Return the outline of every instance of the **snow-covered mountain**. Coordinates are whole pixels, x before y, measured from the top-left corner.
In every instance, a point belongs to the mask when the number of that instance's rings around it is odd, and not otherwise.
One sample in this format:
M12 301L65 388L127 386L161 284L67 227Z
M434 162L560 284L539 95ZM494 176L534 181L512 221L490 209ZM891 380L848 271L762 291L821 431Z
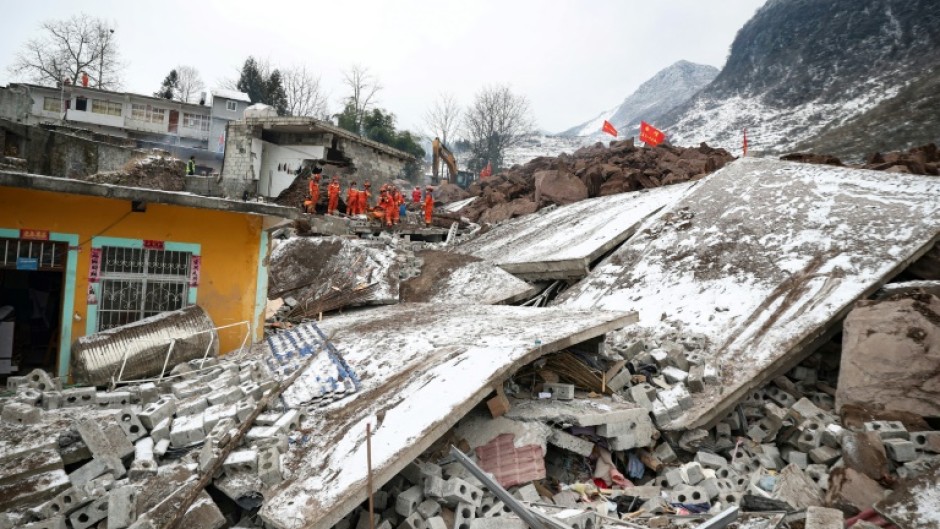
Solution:
M860 157L871 151L903 148L940 139L940 11L937 0L769 0L737 34L726 65L711 84L686 102L664 115L661 122L672 144L693 145L703 141L739 152L743 128L747 130L751 150L772 154L799 149L831 153L852 158Z
M686 61L680 61L662 70L638 87L636 91L618 105L600 113L593 119L560 133L561 136L602 136L601 128L605 120L610 121L618 130L621 136L629 136L637 132L641 119L656 124L659 118L668 111L687 100L713 80L720 71L712 66L697 64Z

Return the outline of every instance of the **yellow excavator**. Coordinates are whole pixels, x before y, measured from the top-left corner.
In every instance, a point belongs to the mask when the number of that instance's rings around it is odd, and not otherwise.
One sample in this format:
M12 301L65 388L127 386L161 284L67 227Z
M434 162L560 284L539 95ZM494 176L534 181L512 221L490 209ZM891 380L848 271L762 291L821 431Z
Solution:
M441 172L441 161L447 168L448 173L446 180L451 183L455 182L458 175L457 163L453 153L440 141L439 137L435 137L432 142L433 159L432 174L432 183L436 185L440 182Z

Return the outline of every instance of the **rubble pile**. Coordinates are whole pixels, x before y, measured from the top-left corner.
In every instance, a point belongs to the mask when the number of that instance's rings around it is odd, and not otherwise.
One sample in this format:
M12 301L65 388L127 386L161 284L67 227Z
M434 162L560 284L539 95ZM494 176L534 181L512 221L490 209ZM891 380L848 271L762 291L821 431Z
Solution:
M146 188L168 191L185 191L185 162L166 153L154 153L143 158L132 160L125 165L122 170L103 172L87 176L84 180L97 183Z
M613 141L607 147L601 143L556 157L539 157L521 166L515 166L486 180L476 182L468 188L469 195L480 198L459 212L474 222L493 223L534 212L550 204L565 205L588 198L658 187L696 179L715 171L735 158L723 149L715 149L703 144L696 148L661 146L653 148L636 148L631 140Z
M864 164L845 164L850 167L882 171L893 173L906 173L920 175L940 175L940 152L935 144L931 143L925 145L912 148L907 151L895 151L884 153L877 152L869 155ZM780 157L781 160L816 164L823 164L839 166L844 165L840 159L832 155L811 153L792 153Z
M93 387L62 388L60 382L39 369L23 377L9 377L7 388L15 394L1 400L0 436L0 527L55 528L85 529L89 527L136 528L162 527L175 515L187 493L199 493L184 517L180 527L214 529L237 524L240 513L256 510L268 490L282 482L281 456L287 452L305 412L276 400L263 410L255 409L279 384L262 361L255 359L236 360L208 358L203 366L200 359L176 366L173 378L134 384L103 392ZM218 462L221 470L211 477L210 492L193 490L193 477L212 472ZM239 443L221 463L220 451L234 439ZM248 433L236 439L241 427ZM244 423L257 413L249 427ZM225 514L219 509L224 497Z

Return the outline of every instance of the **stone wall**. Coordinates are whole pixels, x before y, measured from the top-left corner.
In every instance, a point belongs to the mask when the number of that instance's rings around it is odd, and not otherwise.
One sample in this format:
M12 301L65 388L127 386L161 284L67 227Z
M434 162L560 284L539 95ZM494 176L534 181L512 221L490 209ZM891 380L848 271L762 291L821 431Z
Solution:
M337 143L338 149L351 160L355 170L355 176L360 181L368 179L374 182L384 182L402 177L406 160L389 155L366 145L342 138L338 138Z
M256 167L255 158L260 162L260 153L253 154L252 149L253 140L260 138L260 128L252 125L230 123L227 129L225 145L225 154L220 182L221 190L224 196L233 197L242 197L246 191L253 196L257 191L257 181L258 175Z
M26 123L32 103L31 99L26 88L22 87L6 87L0 89L0 118L20 123Z
M219 197L223 196L223 188L218 178L214 176L205 177L203 176L187 176L184 180L184 190L190 193L212 197Z

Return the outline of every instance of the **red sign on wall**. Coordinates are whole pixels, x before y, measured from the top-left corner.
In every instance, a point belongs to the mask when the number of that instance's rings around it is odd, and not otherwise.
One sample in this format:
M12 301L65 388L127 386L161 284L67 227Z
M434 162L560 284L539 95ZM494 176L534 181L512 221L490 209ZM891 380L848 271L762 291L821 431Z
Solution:
M100 276L101 262L101 248L91 248L90 261L88 279L89 283L94 283L98 282Z
M158 240L143 240L143 245L144 249L155 250L165 250L165 242Z
M49 230L25 229L20 229L20 239L31 240L39 240L44 241L49 240Z
M198 287L200 281L201 265L201 256L193 255L191 258L189 287Z

